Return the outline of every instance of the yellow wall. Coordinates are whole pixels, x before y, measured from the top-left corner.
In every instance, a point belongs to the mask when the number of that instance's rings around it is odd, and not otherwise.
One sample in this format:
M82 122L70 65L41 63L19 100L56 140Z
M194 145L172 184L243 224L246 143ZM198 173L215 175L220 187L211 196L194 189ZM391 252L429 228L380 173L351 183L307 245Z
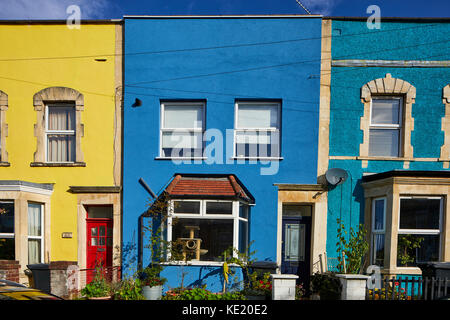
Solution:
M6 113L6 122L8 126L8 135L6 139L9 167L0 167L0 180L22 180L38 183L54 183L54 191L51 197L51 243L50 260L77 260L77 195L67 192L70 186L115 186L113 175L114 163L115 81L115 54L116 25L112 23L105 24L82 24L80 29L70 29L64 24L38 24L0 25L0 90L8 95L8 109ZM81 121L84 125L84 136L80 141L86 167L31 167L36 149L36 138L34 134L34 125L37 120L37 114L33 106L33 95L42 89L55 86L70 87L84 94L84 109L81 113ZM73 232L73 239L65 239L61 236L63 232ZM106 58L107 62L97 62L94 58ZM48 58L62 57L58 59L38 59ZM93 55L97 57L80 57Z

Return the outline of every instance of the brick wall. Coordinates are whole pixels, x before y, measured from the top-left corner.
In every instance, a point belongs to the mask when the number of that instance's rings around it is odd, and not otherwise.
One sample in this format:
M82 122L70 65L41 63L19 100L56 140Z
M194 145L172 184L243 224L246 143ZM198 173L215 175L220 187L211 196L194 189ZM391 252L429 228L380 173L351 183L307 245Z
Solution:
M9 260L0 260L0 279L12 281L17 282L19 282L19 274L20 266L19 261Z
M51 293L60 297L65 298L72 298L78 294L78 270L77 263L72 261L56 261L50 263L49 267L50 271L50 283Z

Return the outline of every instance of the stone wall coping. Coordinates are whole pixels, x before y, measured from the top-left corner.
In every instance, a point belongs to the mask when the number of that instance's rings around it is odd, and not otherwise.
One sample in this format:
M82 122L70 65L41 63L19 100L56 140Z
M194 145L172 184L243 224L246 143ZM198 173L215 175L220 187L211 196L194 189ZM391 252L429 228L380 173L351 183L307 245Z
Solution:
M54 261L49 264L49 269L54 270L66 270L69 266L73 265L77 265L77 262L73 261Z
M270 274L271 278L275 280L276 279L295 279L299 278L299 276L291 274Z
M366 280L370 278L371 277L367 275L355 274L336 274L335 276L339 278L349 279Z

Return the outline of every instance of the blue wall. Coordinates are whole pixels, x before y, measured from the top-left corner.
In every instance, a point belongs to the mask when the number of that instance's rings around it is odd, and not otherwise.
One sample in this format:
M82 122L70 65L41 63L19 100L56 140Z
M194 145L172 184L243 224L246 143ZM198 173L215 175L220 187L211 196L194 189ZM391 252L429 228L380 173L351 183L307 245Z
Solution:
M319 93L321 18L200 18L177 19L163 18L125 18L125 66L123 192L123 228L124 268L132 271L136 252L138 216L145 210L149 195L138 182L139 178L143 178L154 192L161 192L175 173L234 173L254 196L256 203L251 210L250 241L254 240L255 259L276 261L277 195L277 189L273 183L317 183L317 157ZM206 99L206 129L216 128L226 135L225 131L234 127L234 100L241 98L282 99L282 146L278 172L274 175L261 175L261 169L270 164L224 164L230 159L223 159L223 164L186 164L178 165L166 160L155 160L159 152L160 99ZM132 108L136 97L142 101L142 107ZM200 277L198 269L192 279ZM171 286L175 286L175 280L169 278Z
M374 67L333 67L331 83L330 128L330 156L358 156L360 144L363 140L363 133L360 129L360 119L363 115L363 105L360 98L362 86L372 80L385 77L388 72L395 78L403 79L416 87L416 99L412 107L412 115L414 119L414 130L410 133L415 158L440 158L440 149L444 142L444 133L441 129L441 120L445 113L445 107L442 101L442 90L450 81L450 70L446 68L396 68ZM365 21L352 21L332 20L332 58L338 60L356 59L391 60L448 60L448 35L450 31L450 24L430 21L421 23L395 22L381 22L381 29L369 30ZM361 184L361 178L364 172L377 173L403 168L403 161L368 161L368 168L362 168L360 160L330 160L329 168L341 168L348 171L349 177L347 181L328 193L328 223L327 250L329 256L336 256L336 240L337 230L336 219L341 217L348 229L351 225L354 229L359 223L363 223L364 213L364 194ZM442 162L411 162L408 170L443 170Z

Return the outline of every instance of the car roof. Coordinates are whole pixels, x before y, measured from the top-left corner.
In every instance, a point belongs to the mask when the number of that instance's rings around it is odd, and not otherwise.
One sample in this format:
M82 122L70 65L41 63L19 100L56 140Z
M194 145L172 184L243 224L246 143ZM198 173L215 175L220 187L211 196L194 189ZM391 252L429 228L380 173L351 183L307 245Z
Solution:
M0 286L10 286L21 287L26 288L26 286L22 284L15 282L3 279L0 279Z
M5 299L9 299L8 298L16 300L60 300L61 298L34 288L30 288L18 283L6 280L0 280L0 300Z

